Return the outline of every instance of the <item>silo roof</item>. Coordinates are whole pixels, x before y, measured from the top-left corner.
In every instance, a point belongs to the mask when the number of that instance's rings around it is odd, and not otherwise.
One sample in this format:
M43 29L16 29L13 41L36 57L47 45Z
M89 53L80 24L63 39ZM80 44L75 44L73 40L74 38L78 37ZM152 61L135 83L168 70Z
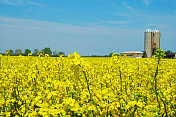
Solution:
M153 33L159 33L159 30L153 30Z
M146 29L145 32L152 32L152 30L150 29Z

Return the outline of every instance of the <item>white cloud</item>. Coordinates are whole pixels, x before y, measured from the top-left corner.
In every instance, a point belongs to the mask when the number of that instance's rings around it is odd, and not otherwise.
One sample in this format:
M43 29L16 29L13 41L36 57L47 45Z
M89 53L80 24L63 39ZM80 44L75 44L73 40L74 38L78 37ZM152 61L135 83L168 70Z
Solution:
M78 53L82 53L83 55L87 55L87 53L92 53L91 50L94 51L98 51L103 53L111 51L113 48L117 48L121 49L117 51L123 51L121 50L125 47L129 49L131 45L133 49L138 47L135 46L134 48L131 44L134 44L140 42L143 44L141 38L139 38L139 32L143 37L143 30L137 29L127 28L123 28L120 26L116 27L112 27L105 25L101 25L101 23L93 25L72 25L68 24L51 22L43 21L31 20L15 18L5 17L0 16L0 29L1 41L0 46L5 49L9 47L25 49L26 48L38 48L51 47L55 50L62 50L60 49L64 48L68 49L63 51L66 52L78 51ZM119 24L119 23L123 24L126 22L116 21L118 22L113 22L109 21L108 23L114 23ZM130 43L130 45L125 46L127 41Z
M13 5L18 5L22 4L22 0L2 0L3 3Z
M29 0L30 1L26 1L27 4L34 5L42 5L37 2Z
M124 17L129 17L131 16L127 13L117 12L113 14Z
M126 2L122 2L121 2L123 6L124 4L124 7L130 10L134 10L135 9Z
M107 24L125 24L130 23L135 21L104 21L104 23L108 25L102 25L103 22L98 23L93 25L84 25L82 26L51 22L34 20L22 19L16 18L4 17L0 16L0 33L1 37L0 39L1 43L0 44L1 48L4 48L3 51L6 49L13 48L15 49L20 48L24 49L27 48L39 48L41 49L45 47L51 47L55 50L60 50L65 48L64 52L68 52L77 51L83 55L87 55L87 53L92 53L92 51L97 51L99 48L99 52L109 52L114 49L119 51L136 50L143 50L144 28L146 27L137 28L136 26L125 25L125 29L120 25L111 27ZM159 29L162 34L162 40L164 45L164 40L174 41L174 35L176 30L173 24L176 18L170 17L164 17L167 19L158 18L157 16L151 21L160 19L164 20L173 19L172 24L162 24L162 21L157 24L149 21L149 23L145 22L144 24L147 24L152 26L155 25L159 26ZM175 47L173 44L171 49ZM167 31L170 34L166 34ZM135 44L139 42L141 44ZM137 20L140 22L142 21Z
M106 24L113 24L117 25L122 24L130 24L130 22L128 21L105 21L100 23L101 25L101 23Z
M158 28L160 26L158 24L154 24L148 23L150 24L146 24L146 27Z
M34 1L28 0L2 0L2 3L12 5L27 5L25 4L30 5L40 5L40 4Z
M2 0L2 2L8 4L13 4L8 0Z
M59 23L43 21L32 20L20 19L16 18L2 17L0 15L0 23L1 27L3 25L10 28L10 27L14 28L18 28L26 30L36 30L45 31L54 32L63 33L72 34L85 35L89 35L89 34L93 35L97 35L101 34L106 35L116 35L115 31L116 32L125 31L122 29L118 28L114 28L106 26L99 25L95 24L96 25L80 26L73 25L67 24ZM127 24L130 22L124 21L104 21L97 24L102 24L102 23L107 24Z

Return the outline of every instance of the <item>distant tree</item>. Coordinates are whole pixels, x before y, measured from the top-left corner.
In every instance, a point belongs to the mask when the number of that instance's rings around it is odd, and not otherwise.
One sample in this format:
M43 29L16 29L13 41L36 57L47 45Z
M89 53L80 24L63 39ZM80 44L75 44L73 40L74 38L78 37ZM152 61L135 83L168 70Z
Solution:
M15 55L19 56L20 55L22 54L22 50L20 49L16 49L15 51Z
M58 52L58 55L61 55L65 56L65 53L63 52Z
M47 54L51 56L52 54L52 52L50 48L45 48L44 50L43 48L44 54Z
M99 55L92 55L92 57L97 57Z
M31 50L27 49L25 49L25 51L24 55L27 56L30 52L31 54Z
M41 51L44 56L44 49L41 50Z
M109 55L105 55L102 57L109 57Z
M111 53L110 52L109 57L112 57L113 53Z
M166 56L164 57L167 58L174 58L175 57L175 53L170 50L166 50L168 51L165 51Z
M147 54L145 50L142 57L144 58L147 58Z
M166 51L165 52L166 56L168 54L172 54L175 53L170 50L168 50Z
M56 56L57 54L56 50L55 52L54 50L53 55Z
M54 51L52 56L54 57L58 57L58 55L56 51Z
M37 56L37 55L39 51L38 49L34 49L34 51L33 55L36 56Z
M13 50L9 50L9 53L10 55L14 55L14 51Z

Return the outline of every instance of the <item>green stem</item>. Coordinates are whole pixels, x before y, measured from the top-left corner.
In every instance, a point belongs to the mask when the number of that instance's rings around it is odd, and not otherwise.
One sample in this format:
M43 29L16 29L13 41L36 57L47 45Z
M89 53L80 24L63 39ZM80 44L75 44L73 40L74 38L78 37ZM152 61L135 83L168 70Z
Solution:
M160 104L158 97L160 98L164 105L164 109L165 109L166 116L168 116L167 113L167 109L165 101L164 101L157 91L157 79L156 78L158 74L158 68L160 60L160 55L161 57L160 53L158 57L158 62L156 70L153 81L152 86L154 91L156 95L159 108L159 110L158 114L159 114L161 109Z
M82 71L84 75L86 80L87 86L89 93L91 101L92 100L94 106L95 104L95 106L100 117L101 117L100 112L98 109L97 105L93 98L89 87L89 83L87 82L89 82L86 75L86 72L82 70ZM80 65L79 65L80 67L82 66Z
M157 85L157 79L156 78L158 74L158 67L160 59L158 56L158 62L156 70L153 81L152 86L157 99L158 104L159 108L158 114L159 114L161 109L159 100L158 99Z
M167 113L167 109L166 104L165 102L159 94L158 95L163 103L164 104L165 114L166 112L166 117L168 117Z
M127 92L127 85L125 80L125 92L128 98L131 100L131 99Z
M121 89L121 97L122 95L122 91L123 93L122 86L122 79L120 67L119 68L120 77Z

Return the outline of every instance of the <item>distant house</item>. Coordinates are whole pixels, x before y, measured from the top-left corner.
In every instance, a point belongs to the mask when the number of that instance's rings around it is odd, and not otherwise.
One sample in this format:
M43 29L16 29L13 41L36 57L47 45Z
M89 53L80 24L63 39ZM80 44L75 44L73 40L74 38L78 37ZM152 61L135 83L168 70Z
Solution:
M124 56L126 53L127 57L128 58L142 58L143 54L143 52L139 51L128 51L120 53L121 56Z
M167 55L166 53L166 58L172 58L170 59L176 58L176 54L174 53L168 53Z

